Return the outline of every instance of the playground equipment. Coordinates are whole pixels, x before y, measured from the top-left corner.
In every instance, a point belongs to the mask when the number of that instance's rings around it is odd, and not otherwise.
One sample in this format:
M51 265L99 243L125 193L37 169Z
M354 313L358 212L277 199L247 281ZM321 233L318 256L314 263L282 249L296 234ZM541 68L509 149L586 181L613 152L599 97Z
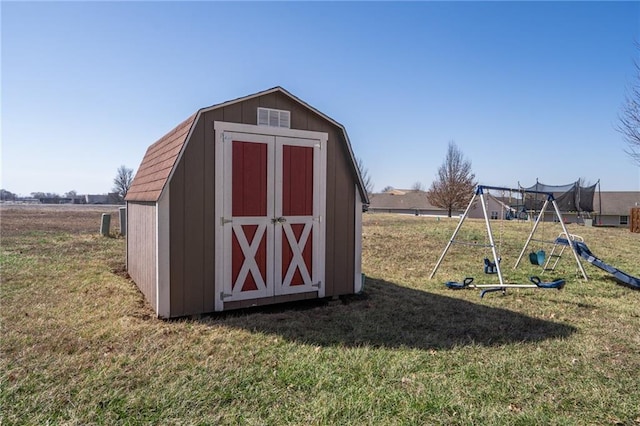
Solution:
M538 264L543 266L543 271L554 271L559 262L562 257L565 250L569 245L569 241L576 242L584 242L584 238L578 235L570 234L568 236L561 232L558 236L553 242L553 247L551 251L544 264L538 262Z
M553 206L555 212L563 229L563 234L569 236L560 210L555 200L553 193L526 189L516 189L512 188L478 185L475 190L473 196L447 244L430 275L432 280L450 248L454 244L460 244L489 247L493 259L485 258L485 274L497 274L499 283L491 284L473 284L473 278L468 277L461 283L450 281L446 283L447 287L454 289L467 288L478 288L482 289L481 297L490 292L499 291L505 293L507 288L527 288L560 289L565 285L565 280L560 278L547 282L543 282L537 277L530 277L531 284L515 283L506 283L503 276L500 261L492 231L486 204L485 191L495 190L512 193L531 194L543 195L546 199L542 206L531 231L514 267L514 270L518 265L531 241L540 241L533 238L540 222L544 218L544 214L549 205ZM482 208L489 244L485 245L474 244L463 241L457 241L456 237L475 202L479 197ZM571 243L570 247L576 262L585 280L588 278L580 262L576 246ZM536 252L536 264L544 265L544 251L541 260ZM501 214L502 221L506 215ZM510 210L509 206L505 207Z
M562 253L556 254L555 247L558 243L558 239L563 235L570 239L576 237L568 232L566 225L559 207L555 200L553 193L543 193L547 197L542 206L531 231L514 266L515 270L518 266L523 256L532 241L536 241L542 243L550 243L554 244L551 254L547 259L545 251L541 249L536 252L529 253L529 259L532 264L543 266L546 270L552 258L556 259L553 268L555 268ZM545 214L550 203L553 207L557 218L563 230L558 238L554 240L548 241L544 239L535 239L534 236L539 225L542 221L544 227L544 220ZM579 270L584 279L588 281L588 277L580 261L579 255L574 245L568 245L571 249L573 255ZM539 192L523 188L522 192L533 192L539 195Z
M635 277L612 266L607 264L592 253L583 241L572 241L571 245L575 247L580 256L587 260L591 264L609 273L618 281L635 288L640 289L640 278ZM566 244L570 243L566 239Z
M465 278L462 283L451 281L446 282L445 284L448 288L456 290L467 288L477 288L482 290L480 296L482 299L486 293L501 291L504 295L507 288L532 288L555 289L559 290L563 288L566 282L564 279L558 278L548 282L544 282L538 276L531 276L530 281L534 284L504 284L499 286L495 284L473 284L474 278L470 277Z
M535 185L528 187L523 187L519 185L523 191L531 191L534 193L553 193L558 208L565 212L576 212L579 218L591 218L591 214L594 213L594 198L597 190L600 195L600 181L598 180L595 184L588 186L582 186L580 180L564 185L549 185L541 183L536 179ZM526 211L538 211L544 200L534 196L522 203ZM600 210L602 205L600 201Z
M545 261L546 256L546 252L542 249L539 250L535 252L531 252L529 255L530 263L536 265L542 265Z

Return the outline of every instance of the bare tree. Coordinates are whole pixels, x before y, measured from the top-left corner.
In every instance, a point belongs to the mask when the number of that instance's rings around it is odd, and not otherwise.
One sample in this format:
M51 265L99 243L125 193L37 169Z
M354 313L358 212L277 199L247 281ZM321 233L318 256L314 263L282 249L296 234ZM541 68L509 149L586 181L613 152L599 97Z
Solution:
M419 181L415 181L411 188L414 191L425 191L425 186Z
M117 173L114 179L114 186L112 191L117 194L121 201L124 199L131 185L133 178L133 170L128 168L124 165L122 165L117 169Z
M633 160L640 167L640 62L635 62L635 80L627 89L624 103L618 117L619 119L616 130L622 134L627 143L628 147L625 151ZM640 51L640 41L635 44Z
M382 189L382 193L384 193L389 192L394 190L394 187L390 186L387 186Z
M16 197L16 194L4 189L0 189L0 200L7 201L11 200L15 201Z
M432 184L427 194L427 198L432 205L442 208L447 209L450 218L454 209L461 209L465 207L473 193L475 175L471 170L471 161L465 160L462 153L457 147L454 141L450 141L448 147L447 155L443 163L439 168L437 178Z
M356 162L364 185L364 188L367 193L369 197L373 194L374 184L368 170L364 165L362 158L357 158Z
M48 199L52 200L59 199L60 195L56 193L42 192L31 192L31 196L32 198L43 199Z

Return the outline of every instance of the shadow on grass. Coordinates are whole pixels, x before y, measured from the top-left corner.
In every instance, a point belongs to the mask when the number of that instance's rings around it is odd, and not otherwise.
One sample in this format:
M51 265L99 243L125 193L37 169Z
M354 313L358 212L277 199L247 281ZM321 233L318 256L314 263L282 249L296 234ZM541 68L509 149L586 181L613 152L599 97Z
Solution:
M608 275L604 277L609 282L614 284L632 290L640 291L640 287L635 286L618 279L617 278L613 276Z
M528 342L567 337L577 330L572 326L534 318L515 312L436 294L404 287L390 282L368 278L364 294L346 297L340 301L321 301L299 302L266 307L248 309L201 318L207 324L235 327L257 332L277 335L288 340L312 345L357 347L364 345L378 347L407 347L423 349L444 349L469 344L491 346L514 342Z

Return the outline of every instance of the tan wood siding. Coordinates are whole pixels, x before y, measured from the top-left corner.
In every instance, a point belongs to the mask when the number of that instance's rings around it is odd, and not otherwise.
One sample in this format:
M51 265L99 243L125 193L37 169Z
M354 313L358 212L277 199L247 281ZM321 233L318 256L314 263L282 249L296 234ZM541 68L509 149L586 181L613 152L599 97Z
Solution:
M201 118L196 125L170 184L171 198L170 228L171 248L171 316L175 317L214 311L214 259L215 233L214 203L215 199L214 188L215 161L214 152L214 136L212 128L205 119Z
M213 128L214 120L255 125L257 121L257 107L262 107L291 110L291 128L324 132L329 134L327 150L327 168L325 297L352 293L355 262L355 222L354 211L355 201L354 176L341 130L315 113L286 96L276 92L205 112L201 116L170 181L171 204L170 208L171 314L174 317L214 311L214 276L215 234L220 218L214 217L215 135ZM260 301L226 302L223 308L228 309L294 300L280 297L270 297ZM300 298L318 297L314 292Z
M215 308L215 289L214 285L215 277L215 226L216 222L215 211L215 134L208 122L202 121L204 145L204 160L205 164L204 175L204 191L203 195L204 199L203 233L204 241L203 262L204 266L203 277L203 307L206 312L212 312Z
M204 312L203 295L204 279L203 275L204 267L204 237L203 233L204 225L204 159L204 136L202 122L196 125L189 144L189 148L184 154L185 173L184 188L184 233L185 237L184 254L184 306L187 314Z
M127 266L129 274L140 290L151 304L155 310L157 310L156 301L156 276L157 278L156 269L157 265L156 258L156 207L155 203L145 203L129 202L127 206L127 218L128 222L127 243Z
M327 255L334 258L332 270L326 274L332 277L333 295L349 294L354 292L355 250L355 197L356 197L354 181L348 169L349 166L346 153L342 152L342 144L332 144L335 152L332 157L335 165L333 177L335 190L329 194L333 197L333 224L331 228L327 223L327 229L333 234L327 236Z

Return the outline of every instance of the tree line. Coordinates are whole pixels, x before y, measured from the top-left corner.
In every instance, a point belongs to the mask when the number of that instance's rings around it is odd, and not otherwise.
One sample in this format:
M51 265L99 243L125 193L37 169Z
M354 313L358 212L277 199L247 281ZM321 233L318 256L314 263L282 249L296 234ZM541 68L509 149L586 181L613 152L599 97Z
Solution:
M130 187L133 180L133 169L128 168L122 164L117 170L113 183L112 192L108 195L108 202L113 203L118 203L123 202ZM75 200L84 197L78 194L76 190L72 190L61 195L57 193L47 192L30 192L30 199L37 199L41 201L51 202L55 203L64 200ZM0 189L0 201L18 201L25 198L5 189Z

